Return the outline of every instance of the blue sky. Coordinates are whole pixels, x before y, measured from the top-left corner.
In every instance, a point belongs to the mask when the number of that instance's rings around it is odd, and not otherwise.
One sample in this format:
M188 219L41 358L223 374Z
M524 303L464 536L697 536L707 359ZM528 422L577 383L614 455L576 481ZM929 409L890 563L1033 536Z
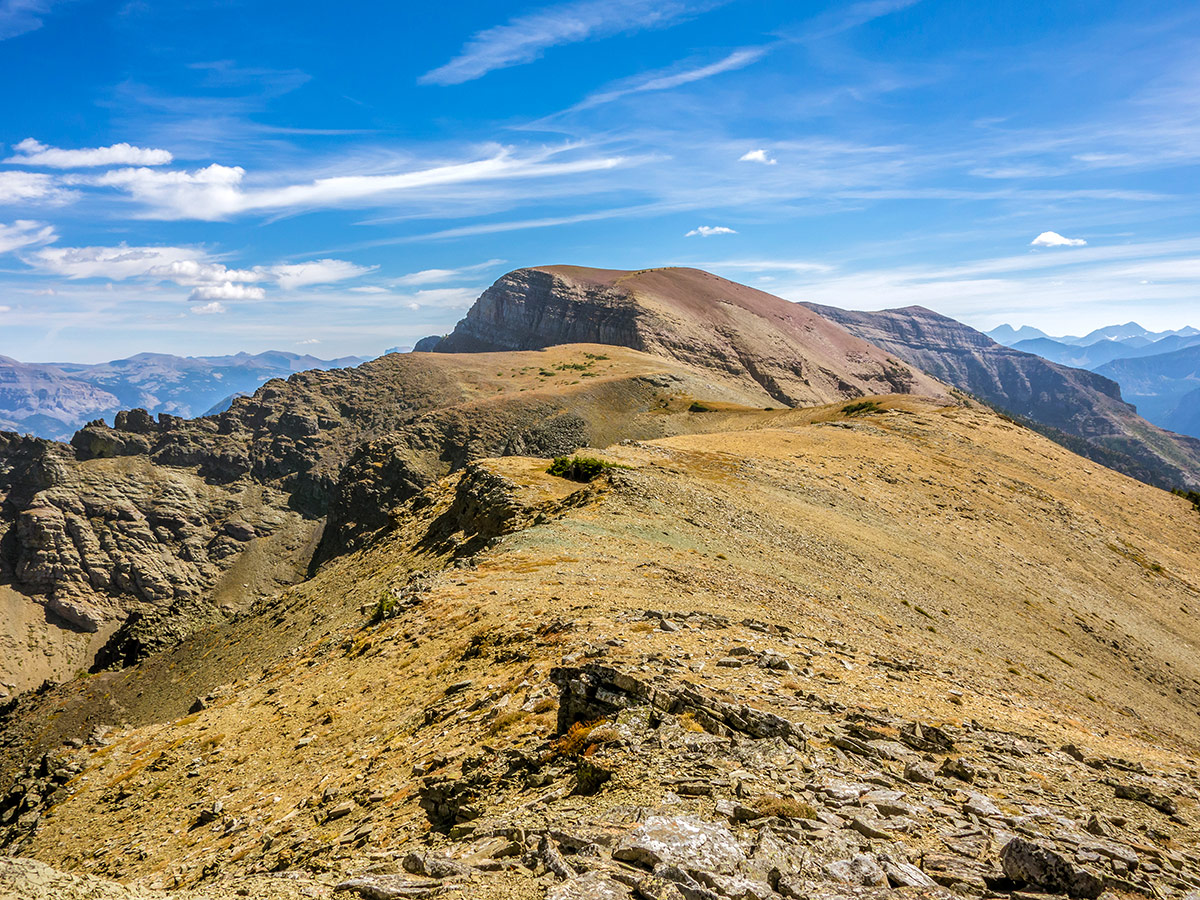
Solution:
M1193 3L963 3L957 0L874 0L853 4L728 0L573 0L561 3L328 3L175 0L0 0L0 353L26 360L98 361L148 350L194 355L274 348L321 355L371 354L449 329L483 288L508 269L552 262L623 268L693 264L790 298L864 309L921 304L985 329L1005 321L1068 334L1131 318L1155 330L1200 323L1200 8Z

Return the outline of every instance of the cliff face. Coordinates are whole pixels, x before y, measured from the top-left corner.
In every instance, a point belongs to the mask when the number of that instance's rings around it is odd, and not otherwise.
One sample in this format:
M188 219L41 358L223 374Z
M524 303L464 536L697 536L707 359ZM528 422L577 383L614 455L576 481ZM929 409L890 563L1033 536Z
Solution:
M921 307L868 312L850 311L814 304L805 304L813 311L946 382L971 393L992 405L1054 431L1077 440L1065 442L1071 449L1141 480L1164 487L1200 483L1200 441L1160 429L1138 416L1136 409L1123 401L1117 383L1094 372L1071 368L998 344L985 335L957 321Z
M936 397L945 396L941 385L802 306L699 270L682 268L625 271L558 266L518 270L501 278L483 294L454 331L435 347L440 352L534 349L567 342L582 341L625 346L729 375L751 378L777 403L789 406L811 405L867 395L905 393Z

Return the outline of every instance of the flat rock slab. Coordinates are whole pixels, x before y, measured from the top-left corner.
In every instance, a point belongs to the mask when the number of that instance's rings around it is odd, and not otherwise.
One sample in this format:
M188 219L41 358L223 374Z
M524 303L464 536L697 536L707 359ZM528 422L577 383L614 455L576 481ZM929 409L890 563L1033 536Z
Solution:
M546 900L629 900L632 895L628 887L600 872L590 872L552 887L547 894Z
M417 880L397 875L372 875L349 879L340 883L334 887L334 892L352 892L367 900L407 900L407 898L426 898L435 896L441 889L441 884L436 881Z
M729 830L721 825L690 816L671 817L649 816L644 823L624 837L613 851L613 859L637 864L652 869L660 864L677 865L690 871L697 870L722 874L734 874L745 861L744 853Z

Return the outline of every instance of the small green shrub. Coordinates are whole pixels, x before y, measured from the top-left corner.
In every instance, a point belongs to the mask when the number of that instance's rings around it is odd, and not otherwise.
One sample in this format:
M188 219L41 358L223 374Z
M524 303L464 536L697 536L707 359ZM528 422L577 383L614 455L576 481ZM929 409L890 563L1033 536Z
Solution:
M713 407L700 401L693 401L689 407L689 412L697 413L712 412L716 410Z
M398 598L392 592L386 592L381 594L370 617L369 622L370 625L376 625L399 614L400 610Z
M592 481L608 470L616 466L599 459L590 457L556 457L546 472L552 475L583 483Z
M856 415L867 414L882 411L878 402L873 400L866 400L848 404L840 410L846 415Z

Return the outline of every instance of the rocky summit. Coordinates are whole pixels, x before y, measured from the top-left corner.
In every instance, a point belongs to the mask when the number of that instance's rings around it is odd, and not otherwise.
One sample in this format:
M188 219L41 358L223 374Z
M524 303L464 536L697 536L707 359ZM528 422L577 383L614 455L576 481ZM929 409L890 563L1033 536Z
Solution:
M1079 455L940 379L914 330L889 342L823 314L693 270L610 271L548 266L505 275L432 352L391 355L353 369L293 374L201 420L131 411L81 429L68 444L6 434L0 441L0 588L7 624L0 748L0 897L146 900L459 897L486 900L753 900L851 898L1197 900L1200 889L1200 516L1191 501Z

